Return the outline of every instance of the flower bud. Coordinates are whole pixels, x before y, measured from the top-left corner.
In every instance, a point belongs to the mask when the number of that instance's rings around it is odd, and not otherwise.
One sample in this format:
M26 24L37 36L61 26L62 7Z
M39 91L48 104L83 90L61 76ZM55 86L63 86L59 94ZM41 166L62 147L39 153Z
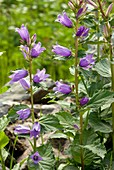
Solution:
M95 8L99 8L98 7L92 0L87 0L87 2Z
M108 8L105 15L107 17L109 17L111 11L113 6L113 3L111 3L108 7Z
M106 39L109 35L108 30L106 25L103 26L103 32Z
M74 4L70 1L69 0L68 5L74 12L75 8Z

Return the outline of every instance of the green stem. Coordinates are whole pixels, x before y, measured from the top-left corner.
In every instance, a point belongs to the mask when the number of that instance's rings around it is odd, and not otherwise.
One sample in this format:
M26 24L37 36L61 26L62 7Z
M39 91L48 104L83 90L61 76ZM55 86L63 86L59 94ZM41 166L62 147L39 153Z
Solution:
M78 38L76 35L75 42L75 87L76 91L75 95L76 99L76 106L78 112L79 110L79 102L78 87L78 75L79 77L78 68ZM80 145L84 144L83 143L83 117L81 113L80 114ZM81 148L80 153L81 157L80 155L81 159L81 162L82 168L80 169L84 170L84 165L83 152L83 148ZM78 20L76 20L76 26L75 30L77 33L78 27Z
M3 158L1 148L0 150L0 156L1 160L2 170L6 170L5 164Z
M98 24L97 27L97 34L98 32L97 41L99 42L99 31L100 33L99 26L99 11L96 12ZM97 59L99 62L100 58L100 45L98 42L97 47Z
M30 56L30 60L29 64L30 62L29 70L30 84L30 88L31 102L31 109L32 121L33 125L35 120L34 112L34 108L33 95L33 89L32 84L33 86L32 73L32 60ZM36 150L36 138L34 138L34 153Z
M112 49L111 40L110 41L109 47L110 55L111 69L111 78L112 88L111 86L113 93L114 91L114 66L112 53ZM113 161L114 159L114 103L112 103L112 128L113 132L112 133L113 147Z

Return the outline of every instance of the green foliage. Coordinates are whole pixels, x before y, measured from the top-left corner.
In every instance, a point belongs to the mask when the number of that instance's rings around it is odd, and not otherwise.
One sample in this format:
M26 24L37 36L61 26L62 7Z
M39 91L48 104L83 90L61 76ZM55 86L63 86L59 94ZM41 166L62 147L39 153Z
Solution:
M0 149L3 149L9 142L9 138L6 136L4 131L0 131Z
M2 116L0 119L0 131L6 130L5 129L9 123L9 118L8 120L7 116Z
M37 148L38 153L39 153L43 160L39 162L39 163L35 165L30 158L28 161L28 168L31 170L54 170L54 166L56 164L54 164L55 162L53 153L51 145L48 143L46 144L41 146Z

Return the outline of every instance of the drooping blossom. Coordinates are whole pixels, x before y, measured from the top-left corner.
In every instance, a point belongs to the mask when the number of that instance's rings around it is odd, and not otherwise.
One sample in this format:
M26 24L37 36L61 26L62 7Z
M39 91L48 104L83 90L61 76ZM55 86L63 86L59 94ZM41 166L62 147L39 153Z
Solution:
M8 77L12 79L10 82L10 84L14 84L13 83L18 81L23 78L27 76L28 74L27 70L21 69L23 70L19 70L13 71L13 74L12 74Z
M19 134L29 134L30 132L30 128L22 125L19 125L15 127L14 133Z
M33 137L35 138L38 137L40 133L40 128L41 130L39 122L35 122L32 128L32 130L30 130L30 137L34 136Z
M27 80L23 78L20 80L19 81L24 89L27 90L31 89L30 88L30 84L28 80L27 82Z
M39 154L37 151L32 155L29 157L33 160L34 164L38 164L40 160L41 162L43 159Z
M35 83L40 83L38 82L45 81L50 75L49 74L45 74L46 72L45 68L40 71L39 69L38 69L36 74L34 75L33 80Z
M82 106L86 105L89 101L89 98L88 97L84 97L79 101L81 106Z
M41 42L38 42L38 43L34 45L34 46L31 50L31 57L35 58L39 56L45 49L44 47L41 47Z
M62 83L58 81L55 83L56 85L57 86L52 89L56 92L59 92L65 94L69 94L71 91L71 87L67 84Z
M27 58L29 54L29 47L25 45L26 46L22 45L21 44L20 49L22 52L25 59L27 59Z
M53 52L58 55L62 56L67 57L71 56L72 53L71 52L69 49L60 45L54 45L52 51Z
M88 35L89 30L90 29L83 26L81 26L78 28L78 32L77 30L76 36L80 37L84 37Z
M92 68L92 67L95 63L95 60L93 58L93 54L89 54L84 57L80 59L79 66L83 68L83 69L87 69Z
M27 27L26 29L26 25L25 27L23 23L21 27L22 28L16 28L16 33L17 31L22 39L23 40L27 42L28 45L30 42L30 37Z
M19 116L19 120L20 119L24 120L28 118L30 114L30 109L28 108L26 109L22 109L16 112Z
M56 21L69 28L71 28L73 25L72 21L70 19L67 15L66 12L62 12L64 13L58 15L57 19L54 21Z

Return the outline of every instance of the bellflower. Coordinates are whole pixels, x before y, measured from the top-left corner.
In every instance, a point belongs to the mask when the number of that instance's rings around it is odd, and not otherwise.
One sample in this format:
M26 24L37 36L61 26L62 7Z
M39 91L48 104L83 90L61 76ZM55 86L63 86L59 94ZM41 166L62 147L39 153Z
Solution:
M84 69L88 69L93 67L91 66L95 64L95 60L91 57L93 57L93 54L89 54L84 57L80 59L79 66L83 68Z
M65 94L69 94L71 91L71 87L69 85L62 83L58 81L56 83L56 87L55 87L52 89L56 92L59 92Z
M49 74L45 74L46 71L45 68L40 71L39 69L38 69L36 74L34 75L33 80L35 83L40 83L38 82L45 81L50 75Z
M62 15L59 14L57 19L55 21L59 22L63 25L69 28L71 28L73 26L72 22L68 16L67 16L66 12L63 12Z
M39 137L40 131L40 126L39 122L35 122L32 128L32 130L30 130L30 137L34 136L35 139L38 135Z
M84 37L88 35L89 30L90 29L83 26L80 26L76 34L76 36L80 37Z
M41 47L41 42L38 42L38 44L35 44L33 48L31 50L31 57L35 58L39 56L45 49L44 47Z
M21 69L23 70L19 70L13 71L13 74L8 77L12 79L10 82L10 84L14 84L13 83L18 81L23 78L27 76L28 74L27 70Z
M82 106L86 105L89 101L89 98L88 97L84 97L79 101L81 106Z
M19 116L19 120L20 119L24 120L28 118L30 114L30 109L28 108L26 109L22 109L16 112Z
M24 25L23 23L21 27L22 28L16 28L16 33L17 31L22 39L23 40L27 42L29 45L30 41L30 36L28 30Z
M72 53L71 52L68 48L58 45L54 45L52 51L53 52L58 55L62 56L67 57L71 56Z
M24 89L26 90L30 89L30 83L25 79L23 78L20 80L19 81Z
M22 125L19 125L15 127L14 133L19 134L29 134L30 132L30 128Z
M37 151L32 155L29 157L33 160L34 164L38 164L40 160L41 162L43 159L42 158Z

